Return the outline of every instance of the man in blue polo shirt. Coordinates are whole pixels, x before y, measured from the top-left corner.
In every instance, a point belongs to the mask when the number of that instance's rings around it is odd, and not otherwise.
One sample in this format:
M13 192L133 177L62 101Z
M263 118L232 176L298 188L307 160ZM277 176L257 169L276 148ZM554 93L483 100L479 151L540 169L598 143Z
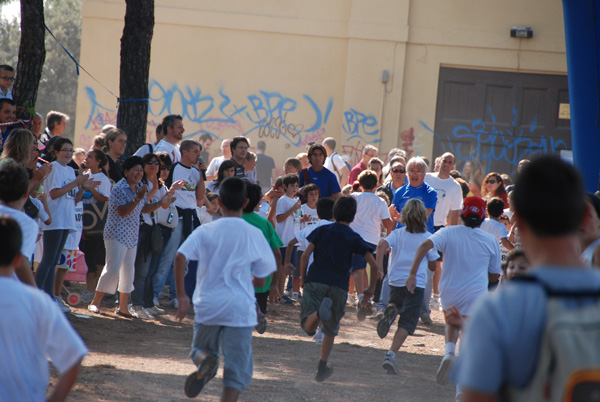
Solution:
M336 177L334 173L324 167L324 162L327 154L324 147L319 144L313 144L308 151L308 157L311 164L309 168L301 170L299 174L300 186L301 187L309 183L314 183L320 188L320 198L325 198L329 197L336 199L339 197L341 190Z

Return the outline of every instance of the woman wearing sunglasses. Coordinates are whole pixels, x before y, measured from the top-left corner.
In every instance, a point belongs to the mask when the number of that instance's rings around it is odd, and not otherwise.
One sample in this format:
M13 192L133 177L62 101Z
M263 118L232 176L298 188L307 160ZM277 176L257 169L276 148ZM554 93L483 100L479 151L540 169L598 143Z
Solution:
M501 198L504 203L506 209L508 206L508 200L507 193L505 189L504 181L499 174L495 172L491 172L484 178L481 189L482 193L482 197L486 202L490 199L495 197Z

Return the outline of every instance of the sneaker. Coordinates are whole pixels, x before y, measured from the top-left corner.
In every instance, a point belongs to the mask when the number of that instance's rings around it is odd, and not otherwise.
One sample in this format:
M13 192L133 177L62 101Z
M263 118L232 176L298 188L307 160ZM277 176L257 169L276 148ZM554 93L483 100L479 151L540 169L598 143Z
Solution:
M325 297L320 304L318 312L317 311L318 316L323 322L328 321L331 319L332 313L331 306L332 308L332 299Z
M313 337L314 342L315 340L316 345L321 346L321 345L323 341L323 333L320 326L317 329L317 331Z
M71 308L66 304L62 298L63 297L58 296L54 296L55 300L62 312L66 313L70 313L71 312Z
M281 304L294 304L295 302L294 300L287 295L285 294L284 293L281 297Z
M255 328L259 334L263 334L266 331L267 327L267 321L264 315L257 304L256 303L257 317L258 323L255 327Z
M316 382L322 382L331 376L333 372L333 367L331 367L328 363L324 371L317 371L315 378Z
M376 320L378 321L382 319L384 315L384 311L383 309L376 311L376 314L367 317L367 318L372 320Z
M437 310L442 311L442 309L440 301L440 296L437 294L433 294L432 298L430 302L430 310Z
M159 307L155 306L152 307L144 309L149 313L153 315L160 315L165 313L165 310Z
M387 372L389 374L399 375L400 374L395 364L395 360L393 356L386 354L386 355L383 362L383 367Z
M179 308L179 304L178 299L174 298L169 301L169 306L172 308L177 309Z
M94 292L90 292L90 291L86 289L81 293L80 300L81 302L85 304L90 304L94 297Z
M454 363L455 358L455 354L445 354L441 362L437 372L436 379L437 383L441 385L446 385L449 381L449 374L452 367Z
M100 313L99 308L95 305L90 304L89 306L88 304L88 310L93 313L98 314Z
M367 304L367 307L363 307L360 302L357 308L357 318L360 322L365 320L367 316L371 314L373 309L371 303Z
M297 302L301 300L301 296L299 292L294 292L293 291L291 299L292 298L295 302Z
M211 354L203 359L199 365L197 371L190 374L187 378L184 386L184 390L187 397L192 398L196 397L202 390L206 383L216 375L218 364L218 358L214 355Z
M355 294L348 294L348 296L346 304L350 306L355 306L357 303L357 298Z
M378 323L377 330L378 335L382 340L387 335L391 326L396 318L398 312L397 308L393 305L389 305L386 309L382 318Z
M420 318L421 322L426 325L431 325L433 322L429 314L422 314Z
M159 302L158 297L154 297L153 300L153 302L154 306L159 307L160 307L160 303Z
M132 315L137 314L138 318L143 319L150 320L154 319L154 316L147 311L144 307L140 305L137 305L130 308L130 311Z

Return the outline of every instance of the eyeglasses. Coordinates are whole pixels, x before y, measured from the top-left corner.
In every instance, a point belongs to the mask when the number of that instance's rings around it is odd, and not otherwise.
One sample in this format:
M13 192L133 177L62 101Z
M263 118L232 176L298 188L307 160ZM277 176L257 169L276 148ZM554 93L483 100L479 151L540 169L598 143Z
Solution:
M0 78L7 81L15 81L16 79L16 77L2 76Z
M395 173L406 173L406 170L404 169L392 169L392 172Z
M74 149L62 149L58 152L73 153L74 153Z
M160 165L160 163L158 161L154 160L148 162L145 164L150 165Z

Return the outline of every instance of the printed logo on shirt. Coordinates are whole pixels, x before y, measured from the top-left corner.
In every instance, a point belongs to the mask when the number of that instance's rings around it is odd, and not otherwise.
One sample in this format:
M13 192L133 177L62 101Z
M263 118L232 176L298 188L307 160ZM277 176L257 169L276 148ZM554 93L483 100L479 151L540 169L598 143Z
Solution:
M71 199L75 199L77 192L77 187L75 187L66 194L66 198ZM72 182L68 180L65 180L63 184L63 186L67 185L68 184Z

